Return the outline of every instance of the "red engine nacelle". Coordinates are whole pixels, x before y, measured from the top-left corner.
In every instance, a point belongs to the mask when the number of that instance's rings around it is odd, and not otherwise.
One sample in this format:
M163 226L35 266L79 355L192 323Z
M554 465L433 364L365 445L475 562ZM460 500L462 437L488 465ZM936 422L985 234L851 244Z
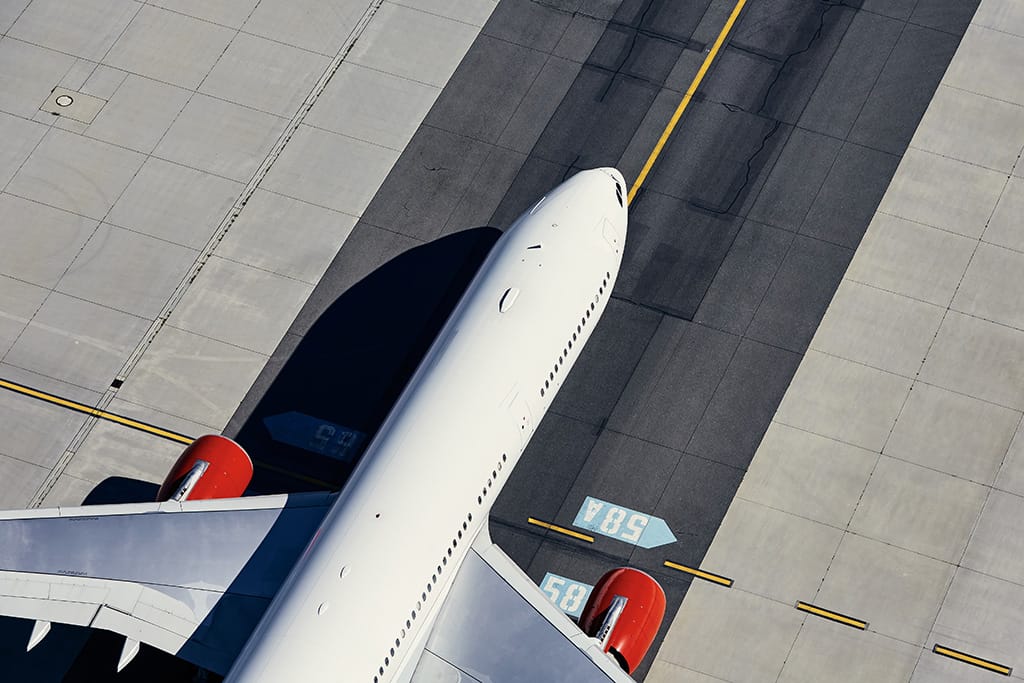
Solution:
M160 488L156 500L160 502L169 500L184 486L183 494L179 499L198 500L237 497L242 495L250 483L253 473L253 466L251 460L243 448L231 439L220 435L204 435L192 442L181 454Z
M596 584L580 617L579 624L582 630L589 635L603 640L603 649L614 657L627 673L632 673L643 659L651 645L661 625L666 609L666 600L664 591L655 579L640 570L624 567L608 571ZM625 604L615 616L616 597L625 598ZM612 631L607 634L598 634L607 626ZM606 624L611 611L613 624Z

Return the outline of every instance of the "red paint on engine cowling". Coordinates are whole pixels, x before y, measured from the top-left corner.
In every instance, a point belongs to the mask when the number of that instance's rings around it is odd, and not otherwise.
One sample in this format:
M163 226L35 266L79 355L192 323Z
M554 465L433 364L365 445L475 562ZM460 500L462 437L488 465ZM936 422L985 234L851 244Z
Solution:
M656 580L640 570L625 567L608 571L596 584L580 617L579 624L582 630L590 636L596 635L615 596L619 595L627 598L626 606L604 648L605 652L612 652L628 674L632 673L643 659L651 645L661 625L666 610L666 598L663 590Z
M241 496L250 483L253 473L253 466L251 460L243 448L231 439L220 435L204 435L192 442L181 454L160 488L156 499L159 503L168 500L181 484L183 479L198 460L208 461L209 466L188 495L188 500L198 500L237 497Z

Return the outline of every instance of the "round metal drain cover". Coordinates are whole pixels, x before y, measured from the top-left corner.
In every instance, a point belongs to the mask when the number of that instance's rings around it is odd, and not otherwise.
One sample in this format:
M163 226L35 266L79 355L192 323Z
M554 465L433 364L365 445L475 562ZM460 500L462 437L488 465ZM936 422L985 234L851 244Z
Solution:
M74 101L72 97L66 94L58 96L55 100L56 104L61 107L66 107L71 105Z

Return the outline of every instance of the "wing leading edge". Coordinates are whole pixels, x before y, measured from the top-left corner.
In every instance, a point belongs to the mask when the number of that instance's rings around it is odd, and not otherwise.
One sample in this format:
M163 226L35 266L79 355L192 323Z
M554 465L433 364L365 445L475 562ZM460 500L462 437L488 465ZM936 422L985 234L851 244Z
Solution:
M490 541L485 530L473 544L457 575L410 680L414 683L441 683L471 681L486 683L557 680L566 683L634 683L631 678L543 594L522 570L502 551Z
M141 641L218 673L225 674L335 498L330 494L294 494L231 499L30 510L0 513L0 615L37 620L30 645L42 639L52 622L106 629L127 636L120 666L126 665Z

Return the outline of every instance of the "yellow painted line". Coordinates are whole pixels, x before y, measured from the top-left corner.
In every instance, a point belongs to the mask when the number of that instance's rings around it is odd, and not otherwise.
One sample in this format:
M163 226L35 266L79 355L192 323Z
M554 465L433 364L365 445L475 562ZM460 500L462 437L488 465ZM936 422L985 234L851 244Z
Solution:
M936 643L933 648L934 653L958 660L985 669L1007 676L1011 676L1012 668L1004 665L977 657L949 648L940 645Z
M868 623L864 621L835 612L818 607L801 601L797 603L796 608L799 610L862 630L866 629Z
M530 524L572 537L586 542L593 543L595 539L591 536L579 532L546 522L531 517L526 521Z
M670 561L665 560L663 564L665 566L694 576L726 587L731 587L733 583L732 579Z
M676 109L674 113L644 165L638 177L629 191L626 203L631 203L663 149L673 131L719 51L745 4L747 0L737 0L736 4L708 54Z
M11 391L91 416L112 422L183 444L192 444L194 438L123 416L99 409L6 380L0 379L0 387ZM336 488L335 484L287 470L258 460L253 460L254 466L330 490Z
M123 416L105 411L80 403L9 381L0 379L0 387L24 395L88 415L113 422L170 440L185 444L190 444L194 438Z

